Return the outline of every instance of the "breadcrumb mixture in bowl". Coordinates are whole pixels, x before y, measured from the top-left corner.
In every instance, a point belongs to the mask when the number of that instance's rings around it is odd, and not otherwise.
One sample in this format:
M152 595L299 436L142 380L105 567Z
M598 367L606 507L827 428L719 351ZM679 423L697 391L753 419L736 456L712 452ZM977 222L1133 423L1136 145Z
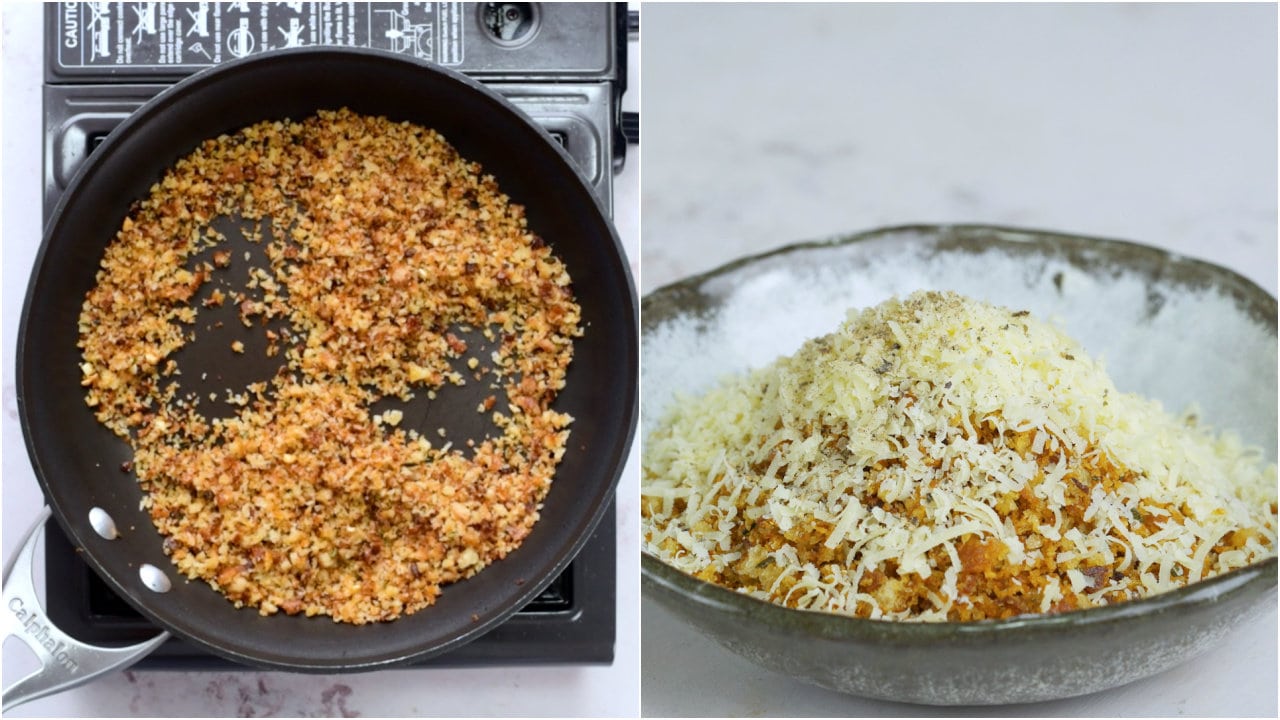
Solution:
M679 401L646 439L643 492L646 548L663 561L705 580L789 607L892 620L969 621L1068 611L1144 597L1249 565L1275 554L1276 469L1235 437L1198 427L1194 415L1176 419L1152 401L1118 391L1101 366L1061 330L1020 310L997 307L950 292L921 291L850 315L839 331L809 341L796 353L749 374L731 377L701 397Z
M776 673L857 696L932 705L991 705L1067 698L1123 685L1184 663L1275 611L1276 301L1264 289L1221 267L1129 242L1015 228L923 225L890 228L779 248L658 289L643 298L642 586L647 597L730 651Z
M79 322L84 396L100 422L133 445L135 471L150 515L165 539L165 550L185 575L205 580L237 604L358 624L389 619L429 606L445 584L471 576L515 549L532 529L565 447L572 419L550 407L564 384L581 318L566 269L495 182L431 129L341 110L296 120L264 122L207 141L173 167L132 210L105 254L96 287L87 296ZM266 335L267 356L282 358L279 373L240 392L234 417L212 418L174 356L206 330L200 312L223 303L236 303L241 321ZM398 411L373 414L370 405L385 397L404 399L469 382L487 382L495 391L474 409L489 418L494 432L464 451L397 427ZM216 289L196 303L197 293L235 263L213 223L228 216L259 224L268 266L252 268L252 288ZM465 329L481 334L494 349L483 357L459 335ZM229 363L247 358L238 340ZM467 374L450 364L465 358Z

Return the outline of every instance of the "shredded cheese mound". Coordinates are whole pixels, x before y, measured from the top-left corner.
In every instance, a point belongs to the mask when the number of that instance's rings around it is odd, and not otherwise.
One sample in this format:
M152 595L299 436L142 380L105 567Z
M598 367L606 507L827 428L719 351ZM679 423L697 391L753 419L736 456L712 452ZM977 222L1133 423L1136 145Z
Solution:
M1259 561L1275 553L1276 468L1235 436L1199 426L1193 413L1175 418L1154 401L1118 391L1101 366L1055 325L952 293L920 292L851 314L838 332L808 341L796 354L723 383L699 398L679 398L646 439L643 462L642 503L645 551L692 575L784 606L880 619L930 621L966 621L1068 611L1149 596Z

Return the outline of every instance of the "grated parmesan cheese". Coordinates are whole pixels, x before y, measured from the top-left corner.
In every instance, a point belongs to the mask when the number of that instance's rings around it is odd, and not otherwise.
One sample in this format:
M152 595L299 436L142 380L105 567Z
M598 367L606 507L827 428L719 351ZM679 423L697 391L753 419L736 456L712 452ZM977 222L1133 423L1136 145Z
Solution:
M1258 561L1275 553L1276 473L1255 448L1164 411L1158 403L1116 390L1105 370L1058 328L1018 312L970 300L953 293L921 292L850 315L837 332L807 342L798 352L753 372L726 379L701 397L680 399L647 435L642 465L645 550L697 577L791 607L898 620L965 621L1076 609L1147 596Z

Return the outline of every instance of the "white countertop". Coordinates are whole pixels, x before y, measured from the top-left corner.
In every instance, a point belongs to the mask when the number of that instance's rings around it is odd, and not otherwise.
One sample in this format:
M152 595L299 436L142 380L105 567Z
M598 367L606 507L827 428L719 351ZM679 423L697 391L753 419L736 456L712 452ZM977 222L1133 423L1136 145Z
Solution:
M253 672L118 672L88 685L16 708L13 716L192 716L331 715L396 716L419 715L470 716L635 716L639 705L637 528L638 443L634 446L618 489L617 635L612 666L516 667L394 670L356 675L300 675ZM2 300L3 348L0 361L3 367L3 556L9 558L42 500L30 466L17 419L13 365L17 328L28 276L41 238L41 156L42 10L38 4L3 3L0 18L3 30L3 285ZM623 173L615 178L615 221L635 274L639 255L639 158L633 146ZM35 666L27 650L15 641L4 645L4 682L8 685ZM631 43L629 91L623 101L627 109L638 108L637 46Z
M1230 267L1275 295L1277 283L1276 6L1015 6L988 5L744 7L649 4L643 8L644 97L642 293L733 259L786 244L889 225L963 222L1022 226L1139 241ZM1230 635L1222 645L1179 668L1109 692L1030 706L946 709L867 701L804 685L739 659L647 599L642 602L642 711L644 715L786 716L968 715L1182 715L1277 716L1277 622L1274 610Z

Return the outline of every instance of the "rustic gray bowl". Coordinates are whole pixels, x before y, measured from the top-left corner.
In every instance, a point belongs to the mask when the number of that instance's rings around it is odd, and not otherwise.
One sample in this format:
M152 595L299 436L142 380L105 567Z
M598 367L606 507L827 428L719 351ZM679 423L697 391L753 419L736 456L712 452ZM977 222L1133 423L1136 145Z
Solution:
M1119 389L1154 396L1175 412L1196 401L1204 422L1234 430L1274 462L1276 455L1276 300L1251 282L1226 269L1132 243L1026 230L971 226L916 226L879 230L822 242L802 244L746 259L657 290L642 300L642 412L646 435L675 393L702 391L723 374L757 366L797 348L805 338L835 329L848 307L871 304L919 288L948 289L1056 319L1094 355L1103 355ZM1277 563L1275 558L1154 598L1056 615L970 623L906 623L857 619L776 606L697 580L646 554L641 559L644 592L709 637L759 665L820 686L865 697L938 705L978 705L1050 700L1104 690L1161 672L1208 649L1233 628L1276 606Z

